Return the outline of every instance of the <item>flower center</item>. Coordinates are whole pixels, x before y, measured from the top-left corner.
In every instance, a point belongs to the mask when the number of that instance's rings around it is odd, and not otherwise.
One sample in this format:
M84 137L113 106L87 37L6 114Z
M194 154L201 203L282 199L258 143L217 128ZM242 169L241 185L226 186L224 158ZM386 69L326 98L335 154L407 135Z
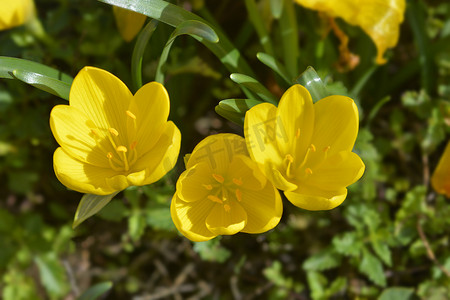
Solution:
M313 174L313 169L317 169L326 160L327 156L330 146L325 147L322 151L317 151L316 145L311 144L308 148L304 157L300 164L296 164L296 158L291 154L287 154L285 157L284 162L286 177L289 178L294 178L297 174L299 178L304 179Z
M203 187L207 190L212 192L206 197L211 201L222 205L224 210L227 212L231 212L231 201L235 201L242 202L242 192L240 188L243 184L242 178L234 178L230 181L226 180L224 176L217 174L213 173L212 176L217 183L211 184L203 184Z
M136 162L138 156L136 148L138 142L134 140L127 145L122 145L119 138L120 134L118 130L111 127L106 130L98 128L92 128L91 131L96 140L98 146L105 154L108 159L109 164L112 169L119 172L128 172L133 164ZM126 113L127 117L133 122L134 132L136 132L136 116L131 112L127 110ZM111 147L106 148L113 149L113 151L107 150L104 146L104 142L105 138L108 141ZM128 140L130 140L134 137L128 137ZM105 133L101 136L100 132Z

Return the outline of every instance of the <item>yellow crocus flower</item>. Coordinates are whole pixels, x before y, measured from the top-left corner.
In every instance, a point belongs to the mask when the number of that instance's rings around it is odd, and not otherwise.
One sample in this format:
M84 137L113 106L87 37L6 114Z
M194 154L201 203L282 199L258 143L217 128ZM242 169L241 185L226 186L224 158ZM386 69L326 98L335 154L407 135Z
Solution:
M139 32L143 26L147 17L148 16L129 10L119 7L113 5L113 11L115 18L117 26L122 37L125 41L129 42L134 39L134 38Z
M122 81L107 71L92 67L85 67L76 76L70 90L70 105L56 105L51 112L50 123L53 134L60 146L54 153L54 168L57 178L68 188L84 193L105 195L120 191L131 185L140 186L155 182L172 169L176 162L179 152L181 136L178 129L168 118L170 106L168 93L162 85L156 82L147 83L133 95Z
M195 147L186 164L186 171L181 174L176 186L176 191L171 204L171 214L175 225L182 234L192 241L204 241L209 240L219 235L232 235L239 232L252 233L260 233L270 230L278 224L282 214L282 204L280 194L273 185L268 181L248 155L244 138L234 134L218 134L207 137Z
M34 2L31 0L0 0L0 30L3 30L23 25L31 19L34 13Z
M445 149L433 174L431 178L431 182L434 189L437 193L446 195L446 197L450 198L450 140L447 144Z
M361 27L373 41L377 48L377 55L376 62L381 65L387 61L383 56L386 49L394 47L398 41L400 24L403 22L405 9L405 0L313 0L296 0L297 3L307 8L323 12L329 16L341 18L350 24Z
M326 210L331 209L339 205L345 200L347 193L346 187L355 182L362 176L365 166L357 154L351 152L358 134L358 110L353 100L343 96L330 96L322 99L314 104L308 91L302 85L294 85L284 93L277 107L269 103L265 103L254 106L246 113L244 129L249 153L253 160L257 162L264 173L274 184L278 189L283 190L288 200L297 206L309 210Z

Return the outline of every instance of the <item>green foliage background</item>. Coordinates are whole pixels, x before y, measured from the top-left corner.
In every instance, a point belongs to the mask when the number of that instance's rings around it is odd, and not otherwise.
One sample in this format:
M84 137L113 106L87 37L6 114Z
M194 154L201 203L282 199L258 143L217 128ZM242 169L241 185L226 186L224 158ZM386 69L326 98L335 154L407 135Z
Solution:
M338 42L333 34L324 35L324 27L317 13L295 6L299 37L299 63L290 67L281 30L283 21L273 20L267 10L270 1L258 1L265 22L269 24L274 56L284 64L300 73L310 65L314 67L332 93L351 96L359 105L361 123L355 150L366 164L366 173L360 181L349 188L349 195L342 205L332 211L312 212L302 210L285 201L282 221L273 231L259 235L239 234L202 243L192 243L178 234L170 218L169 206L175 183L184 166L181 158L177 167L161 180L151 186L130 188L119 194L99 214L72 230L73 217L81 195L67 190L57 181L52 168L52 154L57 146L48 126L49 114L54 105L68 102L16 80L0 80L0 291L4 300L38 299L135 299L450 299L450 211L449 200L430 189L430 177L448 140L450 119L450 3L446 1L407 1L406 21L402 24L399 45L387 53L389 62L381 66L374 66L375 47L362 30L337 21L350 38L350 49L360 56L360 63L354 70L343 73L337 72ZM37 11L47 35L38 37L25 27L0 32L0 55L23 58L50 66L72 76L85 66L95 66L111 71L132 88L130 66L134 43L125 43L118 34L110 5L90 0L36 0ZM174 41L164 72L165 83L171 98L171 118L182 131L182 157L207 135L219 132L234 132L242 135L242 128L217 115L213 110L220 100L244 97L238 85L229 78L230 73L208 49L188 35ZM224 31L248 61L259 81L278 99L288 86L255 56L263 49L243 1L229 0L219 1L172 1L199 15ZM152 37L144 55L143 82L154 80L159 58L173 28L160 22ZM91 287L90 295L80 296Z

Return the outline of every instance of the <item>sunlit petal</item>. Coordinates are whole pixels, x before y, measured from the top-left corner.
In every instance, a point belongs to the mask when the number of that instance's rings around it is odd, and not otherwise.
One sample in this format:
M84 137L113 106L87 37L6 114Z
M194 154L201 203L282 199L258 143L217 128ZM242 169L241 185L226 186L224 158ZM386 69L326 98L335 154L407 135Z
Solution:
M24 24L30 20L35 12L34 6L34 2L31 0L2 0L0 3L0 30L4 30L15 27L20 26Z
M340 205L345 199L347 195L347 188L342 188L335 191L327 191L319 189L316 187L301 186L297 191L289 192L285 192L285 195L290 202L296 206L304 209L313 211L324 210L329 210L334 208Z
M450 142L448 142L444 151L435 170L432 175L431 180L432 185L436 192L443 194L450 198Z
M206 219L206 227L212 232L217 235L231 235L235 234L240 231L246 226L247 222L247 214L240 204L234 201L227 204L230 205L226 208L221 204L215 204Z

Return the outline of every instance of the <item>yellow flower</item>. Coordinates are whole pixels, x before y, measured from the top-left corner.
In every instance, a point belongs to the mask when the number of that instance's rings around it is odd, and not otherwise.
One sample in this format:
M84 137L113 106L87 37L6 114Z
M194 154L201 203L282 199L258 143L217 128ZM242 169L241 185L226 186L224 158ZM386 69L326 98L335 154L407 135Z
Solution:
M283 190L287 198L296 206L309 210L326 210L331 209L339 205L345 200L347 193L346 187L356 181L362 176L365 167L359 156L351 152L357 136L358 128L358 110L352 99L342 96L330 96L322 99L314 104L308 91L302 85L294 85L285 92L280 101L278 108L271 104L265 103L252 107L246 114L244 127L248 150L253 160L257 162L264 173L274 184L278 189Z
M131 185L138 186L150 184L158 180L172 169L178 157L181 137L178 129L168 118L170 106L168 93L160 83L152 82L145 85L133 96L123 82L109 72L94 67L85 67L76 76L70 89L70 105L59 105L54 107L50 116L50 123L52 132L60 146L54 153L54 169L57 177L68 188L84 193L105 195L120 191Z
M295 0L301 5L307 8L323 12L332 17L338 17L343 19L349 24L361 27L370 37L377 47L377 55L376 62L381 65L387 61L383 58L384 52L389 48L394 47L397 43L399 35L399 27L404 18L405 4L405 0L369 0L365 1L355 0Z
M147 17L145 15L132 11L115 6L113 6L113 11L115 18L117 26L122 37L125 41L129 42L134 39L134 38L139 32L143 26Z
M24 24L30 20L34 13L34 4L32 0L0 0L0 30L3 30L19 26Z
M219 235L232 235L238 232L255 233L262 233L275 227L279 222L282 212L282 202L278 191L264 176L248 155L244 138L233 134L217 134L206 138L195 147L186 164L186 171L182 173L177 183L176 192L172 199L171 208L172 219L180 232L192 241L204 241L209 240Z
M450 142L448 142L440 160L432 176L431 181L432 185L436 192L443 194L450 198Z

